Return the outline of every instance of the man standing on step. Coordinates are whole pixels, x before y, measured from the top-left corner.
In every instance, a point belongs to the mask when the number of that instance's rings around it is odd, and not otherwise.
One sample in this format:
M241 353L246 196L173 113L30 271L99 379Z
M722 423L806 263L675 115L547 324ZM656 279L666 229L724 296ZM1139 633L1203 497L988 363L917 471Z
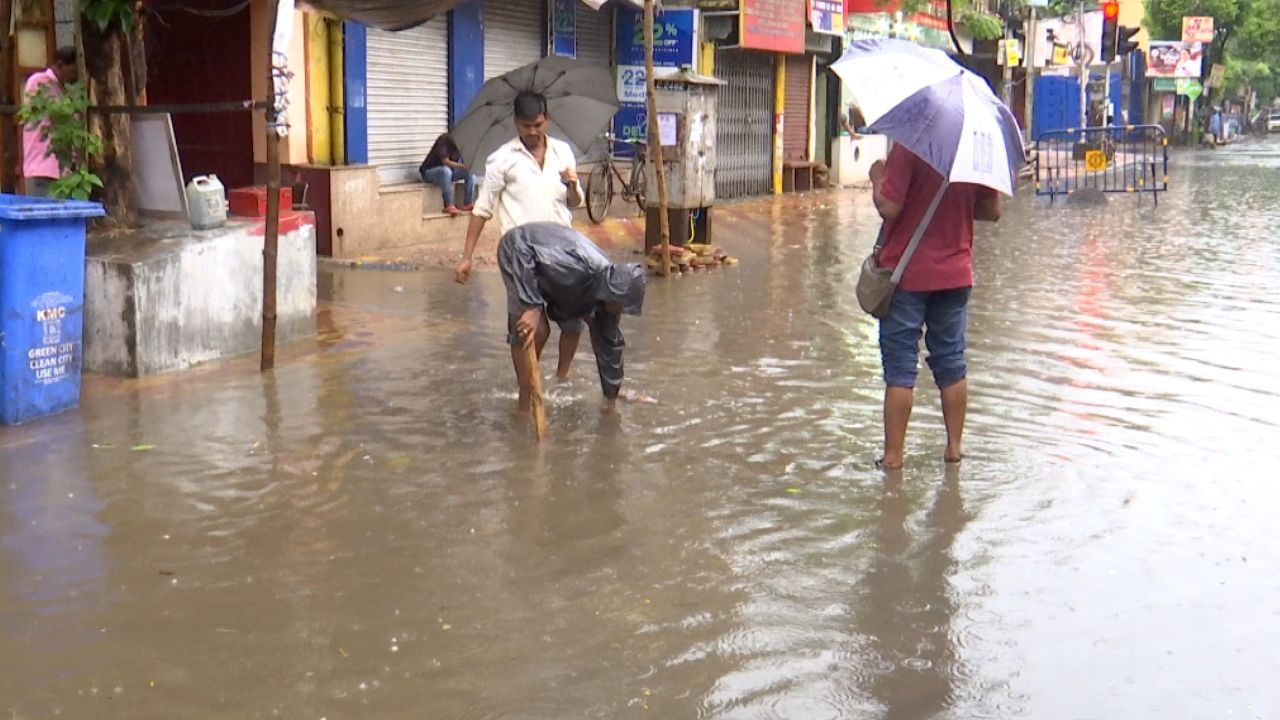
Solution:
M514 228L533 222L553 223L566 227L572 227L571 207L581 207L584 197L576 172L577 162L571 146L546 134L550 123L545 97L536 93L522 92L514 100L514 112L517 137L499 148L487 159L485 177L467 232L464 256L456 270L455 279L459 284L466 284L470 277L475 249L486 222L496 214L504 236ZM557 376L560 380L567 379L585 324L582 320L572 318L557 322L561 330Z

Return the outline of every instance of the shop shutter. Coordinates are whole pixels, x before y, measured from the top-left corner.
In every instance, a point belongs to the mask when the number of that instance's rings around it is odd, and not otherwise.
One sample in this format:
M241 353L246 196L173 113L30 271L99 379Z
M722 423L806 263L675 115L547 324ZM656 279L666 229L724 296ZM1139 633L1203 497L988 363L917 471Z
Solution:
M543 46L547 28L543 4L543 0L486 0L483 10L484 36L484 76L486 80L493 78L537 60L543 56Z
M728 84L719 87L717 141L716 195L721 199L770 194L772 190L773 150L773 111L775 100L774 58L770 54L736 49L716 50L715 76Z
M811 58L806 55L791 55L786 58L785 72L784 135L783 141L784 157L785 161L807 161L810 119L810 88L812 75Z
M367 91L369 163L377 166L381 182L385 185L419 182L417 168L438 136L448 129L448 37L446 16L439 16L422 26L399 32L387 32L370 28L367 37Z
M576 25L577 58L604 68L611 68L612 62L613 11L611 5L600 11L596 11L581 3L577 6ZM606 143L600 141L589 148L578 158L582 162L597 162L602 161L607 150Z

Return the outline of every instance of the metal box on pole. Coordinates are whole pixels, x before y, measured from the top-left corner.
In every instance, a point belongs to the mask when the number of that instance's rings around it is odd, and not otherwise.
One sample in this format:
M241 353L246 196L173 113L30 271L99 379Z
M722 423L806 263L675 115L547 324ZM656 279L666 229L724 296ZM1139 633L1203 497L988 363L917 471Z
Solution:
M718 88L725 83L715 78L696 74L687 70L656 78L655 99L658 116L659 138L649 138L648 152L662 152L664 160L672 244L682 246L695 239L699 242L710 242L710 209L715 203L716 141ZM658 245L658 198L653 191L646 194L646 247ZM656 185L654 165L650 162L646 168L647 187L652 190Z

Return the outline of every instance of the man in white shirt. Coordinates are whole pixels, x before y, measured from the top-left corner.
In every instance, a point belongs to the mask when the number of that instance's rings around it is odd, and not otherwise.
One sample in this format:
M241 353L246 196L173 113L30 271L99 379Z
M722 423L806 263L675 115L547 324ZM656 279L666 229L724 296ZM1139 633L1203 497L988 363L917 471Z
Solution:
M516 227L534 222L550 222L571 228L572 218L570 207L581 207L583 194L576 172L576 161L571 146L546 134L549 124L545 97L524 91L517 96L514 103L515 124L518 136L495 151L487 158L485 177L467 232L464 256L456 270L455 280L462 285L469 281L475 249L482 231L489 219L497 215L503 236ZM557 322L561 329L557 375L561 380L567 377L585 325L580 319ZM512 347L513 363L520 367L522 348Z

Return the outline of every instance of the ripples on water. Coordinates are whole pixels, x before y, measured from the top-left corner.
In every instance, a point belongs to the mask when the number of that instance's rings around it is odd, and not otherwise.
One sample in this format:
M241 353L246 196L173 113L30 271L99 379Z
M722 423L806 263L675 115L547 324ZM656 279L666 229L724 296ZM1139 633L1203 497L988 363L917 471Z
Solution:
M440 273L327 272L318 341L300 344L272 380L258 379L249 363L134 384L95 383L81 412L0 435L6 463L0 501L0 708L17 717L70 717L787 718L1059 718L1276 717L1280 710L1271 671L1278 617L1277 545L1270 540L1277 502L1274 439L1280 418L1273 359L1280 344L1277 154L1269 143L1175 157L1174 189L1155 208L1121 196L1102 209L1018 199L998 227L981 229L971 330L970 457L961 470L943 468L937 394L922 376L906 473L887 478L870 467L879 447L880 372L874 330L851 293L858 264L874 239L873 210L857 191L722 209L719 240L744 259L740 268L651 284L645 317L627 320L629 381L662 402L602 417L589 354L580 358L574 382L549 391L554 440L538 448L524 419L512 417L500 280L488 273L463 292Z

